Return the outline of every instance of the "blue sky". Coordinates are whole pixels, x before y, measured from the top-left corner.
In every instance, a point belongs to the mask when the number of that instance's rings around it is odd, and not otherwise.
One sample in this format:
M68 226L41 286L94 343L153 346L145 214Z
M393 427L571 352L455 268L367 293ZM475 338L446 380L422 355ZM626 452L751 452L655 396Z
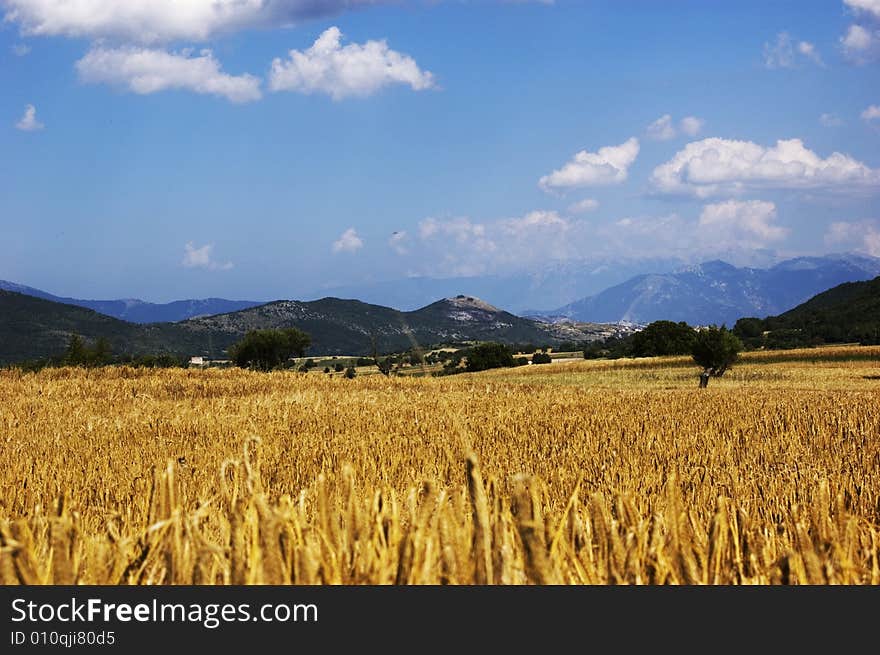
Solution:
M321 288L420 275L442 277L529 272L550 265L594 267L606 262L673 257L689 262L721 257L738 264L761 265L790 255L856 251L880 256L880 0L769 2L357 2L194 0L84 0L74 9L60 0L0 0L0 216L4 242L0 278L75 297L138 297L154 301L213 296L254 299L299 298Z

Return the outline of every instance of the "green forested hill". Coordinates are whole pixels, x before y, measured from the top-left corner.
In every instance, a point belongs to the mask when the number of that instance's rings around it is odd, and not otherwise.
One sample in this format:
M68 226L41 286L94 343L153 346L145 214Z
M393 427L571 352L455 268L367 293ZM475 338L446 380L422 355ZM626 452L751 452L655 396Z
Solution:
M171 323L138 325L119 320L82 307L54 302L31 296L0 290L0 365L27 360L49 357L62 353L72 334L78 334L92 341L102 337L108 339L115 353L146 354L168 353L188 356L199 344L197 337Z
M501 311L476 299L462 296L439 301L419 310L406 312L353 300L329 298L309 302L279 301L235 312L174 323L133 324L80 307L0 290L0 365L55 356L63 352L72 334L78 334L90 341L103 337L109 340L115 355L173 354L179 356L204 355L214 358L225 357L227 348L253 329L296 327L308 333L313 341L308 354L370 355L375 341L378 353L397 352L417 346L425 348L442 343L458 343L489 340L510 343L555 344L558 340L548 326Z
M880 277L867 281L841 284L815 296L806 302L782 314L763 319L751 318L740 319L735 328L738 334L752 345L766 345L771 347L853 342L880 344Z

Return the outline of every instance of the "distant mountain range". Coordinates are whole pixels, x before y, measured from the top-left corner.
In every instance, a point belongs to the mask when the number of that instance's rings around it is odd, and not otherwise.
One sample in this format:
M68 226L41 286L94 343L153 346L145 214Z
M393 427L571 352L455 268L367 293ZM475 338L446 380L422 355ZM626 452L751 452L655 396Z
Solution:
M658 320L685 321L693 325L724 324L731 326L740 318L746 316L764 317L785 312L820 292L845 282L863 281L880 275L880 259L856 254L844 254L819 257L802 257L784 261L766 269L736 267L721 261L712 261L664 274L639 275L597 294L550 311L532 312L532 316L558 321L563 320L606 322L630 321L643 324Z
M71 335L78 334L92 341L100 337L109 339L114 353L135 355L168 353L183 356L202 355L211 358L224 358L228 347L253 329L296 327L310 334L313 342L307 353L321 355L370 355L375 347L380 354L439 345L484 341L554 345L567 341L593 340L632 332L632 327L570 324L556 325L523 318L498 309L476 298L464 296L443 299L410 313L354 300L328 298L310 302L278 301L234 312L172 323L137 324L110 317L85 308L9 291L0 291L0 365L56 355L63 351Z
M492 275L444 278L412 277L342 286L327 286L302 295L303 300L318 300L328 297L357 299L363 302L409 311L421 308L438 298L452 297L464 292L516 314L521 314L522 310L533 307L544 309L555 307L588 294L596 293L641 273L666 271L681 263L672 259L594 262L589 266L571 263L548 264L538 271L526 274ZM138 299L92 300L58 296L40 289L0 279L0 290L12 291L53 301L80 306L123 320L136 323L175 322L193 318L237 311L261 305L268 301L232 300L217 298L179 300L167 303L153 303Z
M437 298L452 297L464 292L517 315L544 320L568 319L584 322L615 323L623 321L644 324L658 319L683 320L693 323L731 322L742 316L765 316L783 312L819 292L842 282L870 279L880 273L880 259L852 254L797 258L782 262L770 268L736 268L719 260L681 269L676 260L627 261L589 265L566 263L549 264L540 271L523 275L465 277L442 279L419 277L333 288L304 295L305 300L319 300L327 297L357 299L362 302L410 312L422 308ZM91 309L103 314L134 323L174 322L238 311L263 305L265 301L213 298L180 300L167 303L154 303L136 299L88 300L58 296L39 289L0 279L0 289Z
M819 293L842 283L867 280L880 275L880 259L850 254L790 259L767 269L735 267L718 260L668 273L639 275L597 294L554 310L523 317L500 309L473 296L455 295L408 312L362 301L330 297L309 301L283 300L267 303L218 299L185 300L164 304L120 300L100 301L61 298L39 290L9 282L0 282L0 363L45 357L61 352L73 332L92 340L106 336L117 353L225 356L225 349L252 328L297 327L312 335L311 354L370 355L374 340L380 353L401 351L412 347L491 340L503 342L558 345L562 342L592 341L611 336L623 336L654 320L685 321L693 325L724 324L731 326L740 318L780 315Z
M100 300L87 300L57 296L41 290L0 279L0 290L16 292L56 302L87 308L108 316L135 323L174 322L200 316L204 316L236 311L264 304L256 301L243 301L214 298L191 300L181 300L163 304L134 299Z
M355 298L365 302L393 307L405 311L411 311L424 306L435 299L466 293L521 316L532 308L545 310L560 306L582 297L595 294L640 274L665 272L682 265L681 260L669 258L654 259L593 261L588 266L581 262L565 262L549 263L530 273L443 278L413 277L340 286L328 286L304 295L305 299L315 299L328 296L343 298Z

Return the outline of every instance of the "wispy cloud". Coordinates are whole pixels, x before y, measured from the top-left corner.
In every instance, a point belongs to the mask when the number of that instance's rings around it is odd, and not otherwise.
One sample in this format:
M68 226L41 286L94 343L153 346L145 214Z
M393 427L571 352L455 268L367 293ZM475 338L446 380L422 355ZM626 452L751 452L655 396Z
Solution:
M827 127L835 127L842 126L844 123L842 119L836 115L831 113L822 113L819 118L819 122L822 126Z
M36 119L36 109L33 104L26 105L24 113L21 118L16 124L16 129L23 131L36 131L44 129L45 125Z
M692 137L697 135L702 130L705 120L692 116L688 116L684 118L676 125L670 114L665 114L650 124L646 129L646 136L650 139L660 141L670 140L679 136L679 133Z
M364 242L358 235L354 227L348 229L333 243L331 248L333 253L343 253L341 252L351 253L355 252L364 246Z
M596 200L592 198L586 198L569 206L568 211L575 214L592 212L598 209L600 203Z
M876 105L869 105L860 115L861 119L867 122L871 122L880 120L880 106Z
M867 219L859 221L839 221L830 224L824 236L825 244L830 247L861 252L880 258L880 220Z
M814 44L807 41L796 41L786 32L779 32L776 37L775 41L765 43L763 54L765 68L771 69L794 68L802 61L810 61L819 66L824 66L823 60Z
M201 269L211 271L218 271L229 270L233 268L233 264L230 262L221 263L216 261L213 256L214 244L207 244L197 248L192 242L188 242L185 246L184 255L181 263L185 268Z

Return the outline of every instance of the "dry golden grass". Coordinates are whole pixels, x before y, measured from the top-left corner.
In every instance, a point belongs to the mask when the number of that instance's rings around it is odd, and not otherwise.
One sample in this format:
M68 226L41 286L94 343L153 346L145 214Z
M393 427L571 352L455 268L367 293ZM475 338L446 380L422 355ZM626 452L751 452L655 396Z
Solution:
M705 391L697 389L696 369L683 361L565 363L442 378L337 378L289 373L261 374L235 370L162 371L55 369L34 374L0 373L0 584L258 584L262 583L385 584L666 584L880 583L880 349L876 360L809 362L802 357L776 363L752 355Z

